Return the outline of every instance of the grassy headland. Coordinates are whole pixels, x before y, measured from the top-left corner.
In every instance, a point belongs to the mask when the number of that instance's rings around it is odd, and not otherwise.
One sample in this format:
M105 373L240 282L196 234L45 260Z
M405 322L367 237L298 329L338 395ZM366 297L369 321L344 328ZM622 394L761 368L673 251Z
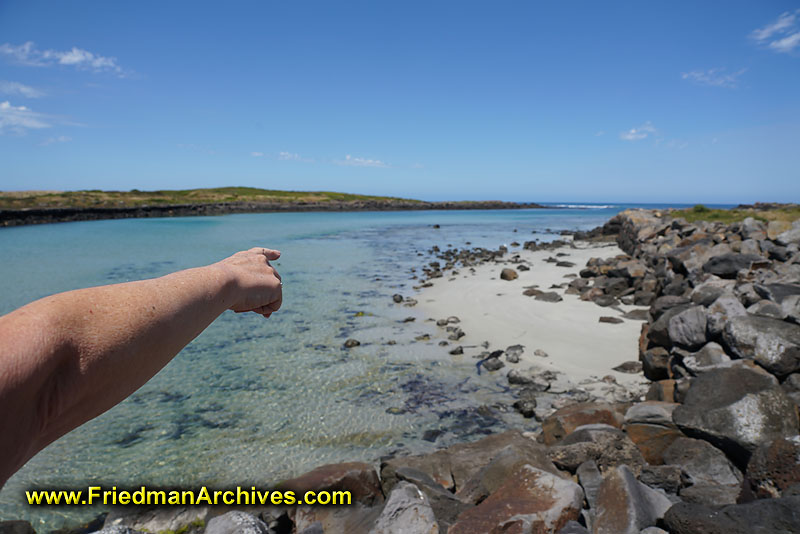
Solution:
M791 222L800 218L800 205L794 204L757 204L751 205L741 205L731 209L713 209L700 204L688 209L672 211L670 215L677 218L683 218L691 223L699 221L720 222L728 224L741 221L749 217L765 222L774 221L772 220Z

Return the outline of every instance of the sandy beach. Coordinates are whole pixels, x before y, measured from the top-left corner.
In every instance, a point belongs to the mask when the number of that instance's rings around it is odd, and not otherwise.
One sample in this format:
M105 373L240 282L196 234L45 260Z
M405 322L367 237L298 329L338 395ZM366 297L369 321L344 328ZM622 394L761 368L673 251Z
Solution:
M455 315L461 319L460 327L467 334L456 343L464 346L464 358L470 358L485 350L480 344L488 340L491 350L502 349L515 344L523 345L525 349L518 364L506 364L508 368L526 369L532 366L562 373L572 382L593 381L612 374L619 384L630 385L642 383L642 375L613 372L612 368L626 361L638 361L637 341L642 321L626 320L619 324L599 323L601 316L621 317L620 310L627 312L638 307L621 305L617 309L598 306L591 302L581 301L578 295L563 294L566 287L550 289L552 285L568 283L572 278L564 276L578 273L592 257L609 258L623 253L616 244L594 244L578 242L575 248L566 247L556 250L527 251L512 246L502 262L488 262L478 266L474 270L460 269L459 274L431 280L434 286L421 289L418 297L420 310L430 317L443 318ZM560 293L562 302L544 302L522 294L529 287ZM512 281L501 280L500 273L505 266L516 269L520 277ZM544 260L565 253L557 259L574 263L575 267L562 267ZM517 264L508 261L517 254L530 271L520 271ZM537 349L547 353L548 358L533 354Z

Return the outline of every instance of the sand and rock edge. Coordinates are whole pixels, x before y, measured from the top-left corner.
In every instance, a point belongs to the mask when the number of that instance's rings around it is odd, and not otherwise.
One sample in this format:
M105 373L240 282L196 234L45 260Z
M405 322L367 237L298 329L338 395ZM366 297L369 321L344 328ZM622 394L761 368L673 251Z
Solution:
M764 223L751 219L729 225L700 222L691 224L656 211L630 210L613 217L604 227L574 237L578 239L615 239L625 255L590 262L565 288L584 300L612 308L617 302L650 306L639 338L639 362L630 362L651 382L644 401L586 398L565 391L556 407L536 414L537 397L547 394L548 376L517 372L507 376L521 414L541 418L541 430L535 433L512 430L471 443L458 444L427 455L384 459L378 467L360 462L326 465L281 485L288 490L351 490L354 505L346 507L268 507L232 510L205 507L115 511L82 532L190 532L214 534L253 533L489 533L679 533L800 532L800 224ZM27 523L0 524L0 532L32 533ZM473 252L471 261L493 261L505 251ZM436 277L464 259L456 257L425 274ZM542 247L530 241L524 248Z

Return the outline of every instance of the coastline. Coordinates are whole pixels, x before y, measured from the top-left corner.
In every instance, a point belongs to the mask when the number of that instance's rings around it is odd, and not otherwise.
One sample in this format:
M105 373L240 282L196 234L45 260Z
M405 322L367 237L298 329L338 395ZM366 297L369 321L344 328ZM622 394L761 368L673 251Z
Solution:
M523 203L496 201L450 201L436 202L393 200L375 200L341 201L334 200L321 202L228 202L154 205L119 207L56 207L9 209L0 209L0 227L6 227L67 222L132 218L210 216L233 214L283 212L327 212L437 210L488 210L511 209L545 209L549 207L535 203Z

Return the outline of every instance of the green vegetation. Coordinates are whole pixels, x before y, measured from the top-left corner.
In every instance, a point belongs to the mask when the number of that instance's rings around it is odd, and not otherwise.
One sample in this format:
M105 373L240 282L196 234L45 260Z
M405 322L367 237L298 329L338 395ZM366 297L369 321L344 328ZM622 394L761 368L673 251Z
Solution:
M800 206L796 205L789 205L767 209L742 209L738 208L730 209L712 209L700 204L691 208L683 210L678 210L671 213L673 217L686 219L689 222L704 221L729 223L741 221L748 217L766 222L774 220L791 222L800 218Z
M108 191L94 190L72 191L44 191L0 192L0 209L49 208L69 207L74 208L87 208L138 207L142 206L247 202L268 203L274 202L287 203L376 201L391 202L421 202L414 200L333 192L314 192L269 190L250 187L222 187L218 188L179 190L141 191L134 189L130 191Z

